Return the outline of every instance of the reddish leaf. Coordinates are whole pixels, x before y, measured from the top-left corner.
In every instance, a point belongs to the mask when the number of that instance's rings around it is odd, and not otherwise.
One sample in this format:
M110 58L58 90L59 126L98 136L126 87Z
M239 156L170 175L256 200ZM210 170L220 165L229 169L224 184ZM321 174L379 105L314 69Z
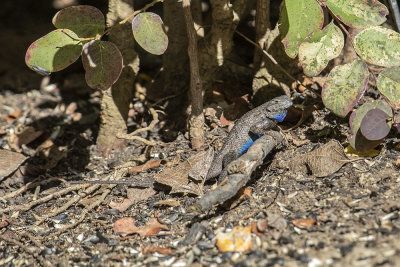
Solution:
M83 38L88 37L94 37L98 34L103 33L105 26L105 21L104 16L100 10L95 7L87 5L81 5L77 6L73 6L65 8L57 12L53 18L52 22L55 27L61 29L69 29L76 33L78 36Z
M369 140L379 140L385 137L389 133L390 129L389 125L387 124L387 120L390 116L385 112L380 109L376 108L377 109L373 109L369 110L363 118L361 124L360 128L361 132L363 135L365 137Z
M164 224L160 223L158 219L156 218L151 218L144 226L138 227L134 224L135 220L131 217L126 217L118 220L114 223L114 227L113 229L115 234L118 234L124 236L135 233L139 234L141 237L145 237L149 236L156 235L162 230L169 230L169 228Z
M111 87L118 79L122 71L123 61L121 53L118 49L114 44L110 42L97 40L93 40L85 44L83 48L82 54L82 58L83 66L86 72L85 77L88 85L92 88L96 89L105 90Z

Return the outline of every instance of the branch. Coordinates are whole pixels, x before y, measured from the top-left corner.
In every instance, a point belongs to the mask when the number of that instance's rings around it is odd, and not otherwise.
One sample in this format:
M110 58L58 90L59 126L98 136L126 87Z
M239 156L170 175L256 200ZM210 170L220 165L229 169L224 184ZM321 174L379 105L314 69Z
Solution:
M190 82L191 104L192 106L189 123L189 134L191 138L191 143L193 148L197 148L201 147L204 143L204 131L203 127L204 123L203 107L202 92L202 86L199 69L198 60L197 35L194 26L192 15L191 16L190 0L183 0L182 3L188 37L188 52L190 63Z
M214 205L222 203L235 196L240 189L249 181L252 173L262 163L264 159L271 151L277 145L283 141L283 135L275 131L270 131L269 133L256 140L254 144L249 148L248 152L232 162L228 165L228 173L229 175L221 185L214 190L206 193L192 208L197 212L204 212L210 210Z

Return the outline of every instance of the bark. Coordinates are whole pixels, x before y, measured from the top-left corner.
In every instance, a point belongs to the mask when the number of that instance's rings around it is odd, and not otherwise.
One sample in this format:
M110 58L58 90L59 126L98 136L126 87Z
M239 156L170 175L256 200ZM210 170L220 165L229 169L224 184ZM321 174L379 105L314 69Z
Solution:
M182 5L179 1L173 0L164 0L163 7L164 21L168 36L168 48L163 56L163 72L164 92L169 95L178 95L184 90L188 83L189 79L189 72L187 71L189 68L188 54L181 52L186 50L188 45L188 39L185 28L185 21L183 13Z
M256 37L256 43L258 43L261 48L264 48L271 31L270 16L269 18L270 8L270 0L258 0L257 2L255 23ZM254 69L257 70L259 69L262 61L262 52L258 49L255 48L254 53L254 60L253 58Z
M281 41L282 37L277 26L273 29L270 23L270 17L272 6L274 2L271 3L270 0L257 0L256 21L256 41L263 48L282 66L284 66L286 71L293 76L297 73L301 73L301 69L298 66L297 61L288 57L285 52ZM254 55L254 60L255 72L253 80L252 89L256 106L262 103L267 99L270 99L276 96L284 93L289 96L290 92L290 85L293 81L287 77L287 75L277 68L275 63L260 53L256 49Z
M125 24L114 26L109 35L109 40L117 45L122 54L124 62L124 66L119 80L110 88L104 92L101 107L102 119L97 140L97 147L102 154L107 157L112 149L120 149L125 145L125 141L116 137L118 133L125 133L127 129L126 125L126 121L129 109L129 105L133 95L133 83L139 68L139 60L134 48L134 41L130 22ZM109 11L107 15L107 26L110 27L121 21L134 11L133 6L134 0L109 0Z
M233 35L240 20L246 12L253 1L241 0L237 0L232 4L226 0L211 0L212 14L212 23L210 32L207 35L199 52L199 58L201 69L200 71L204 88L206 92L206 97L210 97L213 81L215 81L218 73L218 68L223 65L227 56L231 53L233 44Z

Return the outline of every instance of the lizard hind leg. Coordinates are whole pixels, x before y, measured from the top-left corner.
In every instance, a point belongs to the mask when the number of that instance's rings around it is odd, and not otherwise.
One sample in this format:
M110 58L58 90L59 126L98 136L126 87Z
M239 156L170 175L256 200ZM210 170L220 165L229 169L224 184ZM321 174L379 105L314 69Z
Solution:
M236 152L232 151L230 151L223 157L222 164L223 169L222 170L218 177L218 184L220 184L228 175L227 167L229 163L236 159L238 156L238 154Z

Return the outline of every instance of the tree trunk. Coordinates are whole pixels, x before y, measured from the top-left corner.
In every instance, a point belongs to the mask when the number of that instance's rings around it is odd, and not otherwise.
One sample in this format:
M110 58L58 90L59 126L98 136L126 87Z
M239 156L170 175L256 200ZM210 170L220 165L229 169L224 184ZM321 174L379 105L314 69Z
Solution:
M118 47L122 54L124 62L124 66L119 80L110 88L105 91L103 97L101 107L101 123L97 140L97 146L102 155L107 157L112 149L119 149L125 146L125 139L119 139L115 136L120 133L126 133L127 128L126 123L130 103L134 94L133 85L139 66L139 60L134 48L134 41L130 22L125 24L116 26L110 31L109 40L114 43ZM107 15L107 26L110 27L127 17L133 12L133 4L134 0L109 0L109 11Z

